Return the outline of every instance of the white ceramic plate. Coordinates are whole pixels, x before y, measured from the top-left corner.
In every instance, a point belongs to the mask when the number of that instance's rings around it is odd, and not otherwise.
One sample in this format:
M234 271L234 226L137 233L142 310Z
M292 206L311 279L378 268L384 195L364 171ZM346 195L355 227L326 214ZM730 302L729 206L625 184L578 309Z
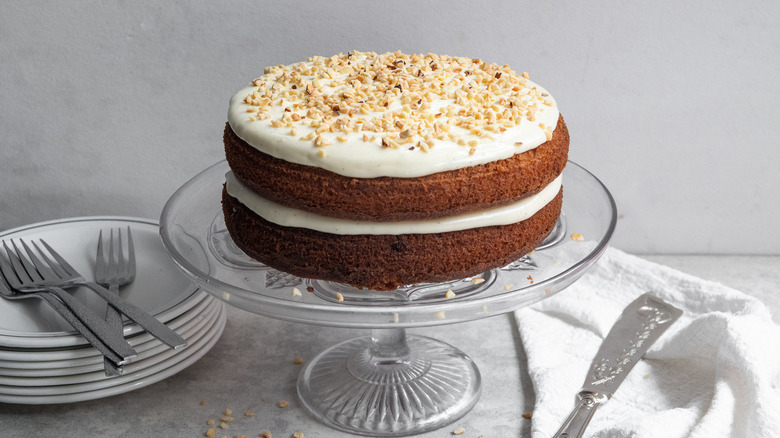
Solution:
M29 369L44 369L70 367L83 365L102 360L102 355L95 349L89 345L44 349L20 349L16 348L8 349L0 348L0 367L6 368ZM174 319L165 324L178 333L183 326L202 313L211 305L215 299L207 295L196 306ZM139 353L145 350L161 344L158 340L146 332L133 336L126 339Z
M24 226L0 233L0 239L5 240L22 238L28 241L43 239L63 256L85 278L92 279L99 231L120 227L124 230L129 226L132 231L136 254L137 274L134 282L119 289L123 298L164 322L176 317L195 304L187 300L197 295L197 288L180 271L172 261L160 241L158 223L152 220L123 217L83 217L52 221ZM35 299L13 301L2 299L0 303L0 346L22 348L50 348L85 345L84 339L74 331L70 325L41 300ZM82 287L69 290L101 316L105 311L105 302L93 292ZM143 330L135 324L127 323L124 329L125 336L130 336Z
M152 384L175 374L196 362L214 346L223 332L226 320L226 312L222 305L217 321L207 333L181 352L186 354L176 354L152 366L133 373L102 381L71 385L65 385L45 387L36 387L0 386L0 402L20 404L41 404L68 403L95 399L127 392Z
M21 365L17 367L0 367L0 385L29 386L48 386L65 384L80 383L87 381L107 379L103 371L103 361L102 356L93 356L78 361L79 365L71 366L71 362L65 361L51 361L34 363L37 368L29 368L30 362L16 362ZM202 313L195 315L188 321L176 330L191 345L201 336L208 333L208 331L215 323L221 308L217 300L212 300ZM169 347L156 340L146 343L149 348L138 349L139 357L133 362L125 366L125 375L134 372L143 367L151 365L164 359L163 353L172 351ZM185 350L179 350L175 353L180 353ZM49 366L44 368L41 364Z

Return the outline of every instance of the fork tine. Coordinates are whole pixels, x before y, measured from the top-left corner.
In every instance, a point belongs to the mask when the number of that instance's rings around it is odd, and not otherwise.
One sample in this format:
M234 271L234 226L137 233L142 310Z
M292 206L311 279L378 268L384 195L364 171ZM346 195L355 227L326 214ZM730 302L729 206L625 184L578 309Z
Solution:
M12 294L10 285L8 283L5 278L5 273L0 273L0 295L8 295ZM2 267L5 263L4 257L0 254L0 270L2 270Z
M13 288L17 288L21 286L20 279L16 274L14 269L10 261L11 259L10 253L8 261L1 253L0 256L0 270L3 274L9 284ZM5 241L1 241L8 254L9 249Z
M104 277L107 273L106 260L104 254L104 243L102 237L102 230L100 230L99 233L98 245L96 257L95 276L99 278Z
M46 252L41 249L34 241L30 241L35 248L39 254L44 260L48 266L53 271L52 274L58 278L64 278L68 276L67 272L55 262L50 259L47 255Z
M116 275L123 276L127 273L124 272L126 268L124 257L123 247L122 232L120 227L117 230L118 237L117 260L117 264ZM122 270L120 273L120 269Z
M22 283L33 282L39 282L43 280L31 264L21 253L16 245L15 241L11 240L11 243L13 247L13 251L4 243L6 251L17 275L22 282Z
M108 261L108 274L111 276L117 276L117 265L115 260L114 239L113 233L113 229L110 229L109 238Z
M41 261L34 253L28 245L22 240L20 241L33 265L34 265L37 272L41 277L43 279L51 279L54 277L59 277L56 272L49 267L51 263L45 255L33 241L32 243L38 251L46 260L48 266Z
M136 266L135 262L134 247L131 233L129 225L127 228L127 238L128 254L127 275L132 279L135 275Z
M47 243L42 239L39 241L46 247L49 252L59 264L63 269L68 276L79 276L78 272L64 259Z

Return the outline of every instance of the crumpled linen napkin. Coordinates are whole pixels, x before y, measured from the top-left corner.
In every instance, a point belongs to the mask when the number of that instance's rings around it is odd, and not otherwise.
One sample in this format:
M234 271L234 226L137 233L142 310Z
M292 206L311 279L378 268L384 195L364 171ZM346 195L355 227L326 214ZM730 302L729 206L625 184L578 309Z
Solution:
M520 335L528 358L528 369L536 396L531 428L533 438L550 437L557 431L571 410L592 360L605 337L626 306L648 290L685 312L651 348L618 389L612 399L598 409L584 437L674 438L679 437L780 437L780 326L774 324L767 308L758 300L721 284L706 281L625 253L610 247L593 268L574 284L552 297L515 312Z

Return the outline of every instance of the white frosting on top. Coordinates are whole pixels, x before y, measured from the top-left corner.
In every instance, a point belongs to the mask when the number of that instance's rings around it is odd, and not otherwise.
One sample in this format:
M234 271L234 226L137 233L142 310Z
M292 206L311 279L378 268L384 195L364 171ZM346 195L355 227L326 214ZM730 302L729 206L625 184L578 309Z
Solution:
M343 235L390 235L436 233L455 231L488 226L513 224L529 218L555 198L561 188L562 176L560 175L540 192L511 204L486 210L430 220L394 222L370 222L328 217L284 206L263 198L236 179L232 172L227 172L226 177L226 187L228 194L236 199L264 219L281 226L306 228L327 233Z
M322 168L348 177L369 178L385 176L411 178L501 160L536 147L549 140L560 116L555 101L544 89L508 68L469 59L430 55L352 53L328 58L316 57L299 64L269 68L266 74L235 94L230 101L228 122L237 136L264 153L290 162Z

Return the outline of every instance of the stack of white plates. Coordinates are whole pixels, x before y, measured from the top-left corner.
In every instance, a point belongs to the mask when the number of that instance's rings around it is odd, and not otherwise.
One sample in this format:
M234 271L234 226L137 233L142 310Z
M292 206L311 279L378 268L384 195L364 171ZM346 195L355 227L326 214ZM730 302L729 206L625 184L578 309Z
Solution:
M45 240L85 277L92 278L99 231L118 227L131 229L135 246L137 273L134 282L119 289L122 297L169 326L187 340L187 348L172 350L131 321L125 320L124 336L138 353L138 358L124 366L124 375L107 378L103 370L103 357L42 300L34 299L12 301L0 298L0 402L26 404L69 403L120 394L157 382L186 368L208 352L221 336L226 320L224 304L196 288L173 264L160 241L157 222L142 219L109 217L89 217L46 222L18 228L0 233L0 239ZM101 316L105 313L105 302L85 287L70 291Z

